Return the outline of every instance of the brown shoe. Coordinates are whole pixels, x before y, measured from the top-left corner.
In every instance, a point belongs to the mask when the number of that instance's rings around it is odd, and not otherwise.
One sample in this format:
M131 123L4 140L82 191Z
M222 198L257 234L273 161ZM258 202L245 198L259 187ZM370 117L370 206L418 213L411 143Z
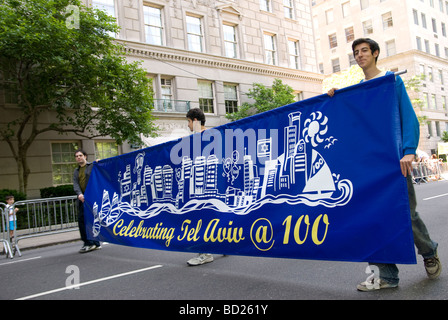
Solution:
M425 269L428 277L431 279L435 279L440 275L442 268L442 266L436 252L436 254L434 257L425 259L424 260Z

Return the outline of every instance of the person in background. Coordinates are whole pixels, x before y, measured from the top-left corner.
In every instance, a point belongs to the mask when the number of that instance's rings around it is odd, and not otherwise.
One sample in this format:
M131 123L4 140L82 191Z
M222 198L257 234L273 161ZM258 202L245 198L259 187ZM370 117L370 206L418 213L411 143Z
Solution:
M87 239L85 223L84 216L84 195L93 166L93 163L87 162L87 153L82 150L77 150L75 153L75 158L79 166L75 170L73 176L73 186L78 198L77 200L78 210L78 222L81 238L84 244L82 248L78 251L81 253L85 253L101 248L101 245L99 241L92 241Z
M19 210L18 208L14 208L13 203L14 205L15 200L13 195L9 195L5 197L6 203L7 203L6 208L8 210L9 220L9 230L10 242L14 241L13 240L14 235L14 231L16 228L16 223L17 219L16 214Z
M202 110L198 108L193 108L188 111L186 115L188 123L188 126L191 131L195 133L203 132L206 128L205 127L205 123L206 119L204 114ZM187 261L187 264L191 266L196 266L212 262L214 259L212 254L202 253L195 257Z

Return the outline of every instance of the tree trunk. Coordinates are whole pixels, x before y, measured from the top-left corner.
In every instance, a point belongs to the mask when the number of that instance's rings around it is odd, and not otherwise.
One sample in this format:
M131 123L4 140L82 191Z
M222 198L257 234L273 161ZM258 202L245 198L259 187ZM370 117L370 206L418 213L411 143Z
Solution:
M30 172L30 170L27 161L27 153L28 149L23 146L18 146L18 156L16 160L18 171L19 187L19 191L24 193L26 194L28 186L28 180Z

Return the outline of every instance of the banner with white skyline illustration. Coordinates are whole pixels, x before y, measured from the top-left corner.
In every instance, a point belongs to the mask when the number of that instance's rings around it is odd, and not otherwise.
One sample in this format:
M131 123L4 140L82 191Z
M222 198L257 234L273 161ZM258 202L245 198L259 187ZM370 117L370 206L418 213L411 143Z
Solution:
M332 99L325 94L155 146L100 161L94 165L86 191L85 216L88 238L123 245L154 249L201 253L306 259L414 264L416 260L410 219L406 180L401 173L399 162L401 155L401 134L398 104L395 92L395 77L391 75L339 90Z

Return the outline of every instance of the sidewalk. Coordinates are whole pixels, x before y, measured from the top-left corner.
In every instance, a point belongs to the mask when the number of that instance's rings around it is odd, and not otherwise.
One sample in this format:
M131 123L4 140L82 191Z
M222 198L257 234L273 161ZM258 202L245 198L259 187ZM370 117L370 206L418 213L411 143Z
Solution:
M50 235L44 235L36 237L23 239L18 242L18 246L21 251L31 249L63 243L67 242L71 242L80 240L80 235L79 230L75 230L77 231L72 231L66 232Z

